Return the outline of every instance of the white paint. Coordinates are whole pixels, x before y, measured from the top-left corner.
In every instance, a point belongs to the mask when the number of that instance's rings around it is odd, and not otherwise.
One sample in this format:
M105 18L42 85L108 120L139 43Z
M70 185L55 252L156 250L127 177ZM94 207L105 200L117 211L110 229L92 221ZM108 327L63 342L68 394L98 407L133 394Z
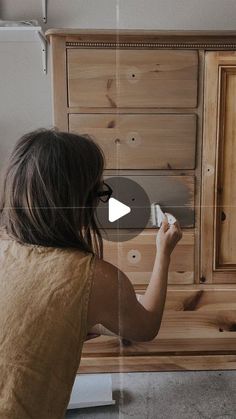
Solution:
M236 0L68 0L48 0L47 17L47 24L45 25L42 17L42 2L37 0L2 0L0 6L0 15L2 19L11 20L25 20L37 19L44 29L51 27L98 28L105 29L110 28L155 29L235 29ZM50 67L47 77L42 72L42 62L40 49L29 43L0 43L0 90L1 94L0 109L0 168L2 167L7 155L19 136L28 131L40 127L48 127L52 126Z
M151 222L153 226L158 226L156 227L160 228L163 221L166 215L169 225L171 225L175 223L176 221L176 219L172 214L168 213L163 213L163 212L159 204L155 203L152 203L151 206Z

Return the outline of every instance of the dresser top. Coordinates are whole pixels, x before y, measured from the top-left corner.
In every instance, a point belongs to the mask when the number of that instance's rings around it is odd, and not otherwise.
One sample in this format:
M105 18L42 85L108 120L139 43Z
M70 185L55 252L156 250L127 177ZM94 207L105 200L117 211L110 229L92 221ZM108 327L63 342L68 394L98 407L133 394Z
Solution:
M167 37L171 36L175 37L183 37L181 36L190 37L212 37L210 38L219 37L236 37L236 30L207 31L203 30L195 30L191 31L187 30L145 30L123 29L119 29L117 34L128 36L154 36ZM46 35L48 36L55 35L60 36L75 35L96 35L116 35L117 33L116 29L87 29L65 28L53 28L47 30Z
M58 28L54 29L50 29L45 33L49 40L58 37L64 37L67 46L90 47L94 48L107 47L113 48L116 47L133 47L162 48L185 48L208 49L218 49L222 50L227 49L236 49L236 31L188 31L164 30L160 31L154 30L122 30L110 29L106 30L100 29L63 29Z

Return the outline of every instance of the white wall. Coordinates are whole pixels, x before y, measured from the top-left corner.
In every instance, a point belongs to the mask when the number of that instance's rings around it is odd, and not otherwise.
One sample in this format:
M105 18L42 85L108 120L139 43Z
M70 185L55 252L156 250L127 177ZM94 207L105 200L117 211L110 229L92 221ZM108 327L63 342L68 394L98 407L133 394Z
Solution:
M118 24L120 28L143 28L166 29L234 29L236 25L236 0L48 0L48 11L49 19L47 27L68 27L113 28ZM33 17L41 19L41 0L2 0L0 12L4 19L29 19ZM120 16L119 23L116 22L116 6L118 6Z
M2 0L0 7L1 18L8 20L37 19L44 29L51 27L104 28L177 29L236 29L236 0L87 0L48 0L48 25L43 25L42 19L41 0ZM6 43L0 42L0 90L1 94L0 105L0 167L2 166L9 151L19 136L28 131L43 126L48 127L52 125L50 68L47 77L42 72L40 46L30 43Z

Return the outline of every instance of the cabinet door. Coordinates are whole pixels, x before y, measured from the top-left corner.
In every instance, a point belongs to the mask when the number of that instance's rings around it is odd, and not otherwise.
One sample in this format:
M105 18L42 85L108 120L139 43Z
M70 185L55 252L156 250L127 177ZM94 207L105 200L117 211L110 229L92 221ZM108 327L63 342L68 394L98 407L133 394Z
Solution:
M221 52L215 53L209 52L206 57L205 124L203 154L203 181L202 204L202 243L201 247L202 259L202 273L203 281L221 283L236 283L236 184L235 180L236 172L236 58L236 52Z

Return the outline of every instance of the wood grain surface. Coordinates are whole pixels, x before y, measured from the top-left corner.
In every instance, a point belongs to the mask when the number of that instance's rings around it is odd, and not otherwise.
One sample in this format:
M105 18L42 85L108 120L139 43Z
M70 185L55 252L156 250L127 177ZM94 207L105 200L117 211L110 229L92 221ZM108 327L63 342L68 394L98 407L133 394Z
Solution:
M195 108L197 103L198 57L197 51L137 50L128 50L116 49L112 50L78 49L67 48L68 78L68 98L70 107L79 106L104 108L112 108L133 107L137 108L150 107L174 107L178 108L185 107Z
M56 37L52 39L52 63L53 85L53 114L54 126L63 131L68 131L68 119L66 109L67 111L67 90L66 67L66 56L65 39L61 37Z
M96 352L100 356L138 356L142 355L153 356L159 354L187 354L191 353L196 355L200 353L205 354L215 353L236 354L236 289L225 289L222 287L215 289L199 289L188 287L180 286L177 289L169 288L165 308L162 324L158 336L151 342L123 342L118 337L102 336L92 341L88 341L84 346L83 357L95 356Z
M127 115L105 114L101 115L97 114L69 114L69 130L81 134L85 133L91 135L99 144L103 149L106 159L106 169L195 169L196 128L196 118L195 114L189 115L163 114L157 115L138 115L133 114Z
M129 240L116 242L104 240L104 259L109 262L119 267L123 272L125 272L133 284L138 287L145 286L149 283L156 252L156 236L157 232L152 230L147 229L134 238L130 239L129 236L129 232L124 230L119 231L119 236L123 236ZM170 284L192 284L194 280L194 231L188 230L190 231L184 231L182 240L178 244L172 254L168 280ZM115 232L110 232L109 237L115 237L117 233Z
M82 358L79 370L79 373L113 372L136 372L159 371L183 371L218 370L229 370L236 369L236 355L208 355L186 355L176 356L172 355L168 356L139 356L133 357L129 356L113 358L111 357L105 357L95 358L97 357Z
M236 247L234 231L235 231L235 206L236 198L234 185L235 157L234 135L235 129L235 110L234 97L236 82L236 52L225 52L206 53L205 101L203 151L202 194L201 217L201 276L207 283L236 283L236 266L234 260L234 251Z
M217 184L218 210L216 214L217 218L216 240L218 241L217 245L216 264L220 267L233 267L236 271L236 191L235 184L236 162L236 143L235 139L236 127L236 64L234 68L225 68L222 74L222 82L221 124L219 143L218 156L219 161L218 168L218 180Z

